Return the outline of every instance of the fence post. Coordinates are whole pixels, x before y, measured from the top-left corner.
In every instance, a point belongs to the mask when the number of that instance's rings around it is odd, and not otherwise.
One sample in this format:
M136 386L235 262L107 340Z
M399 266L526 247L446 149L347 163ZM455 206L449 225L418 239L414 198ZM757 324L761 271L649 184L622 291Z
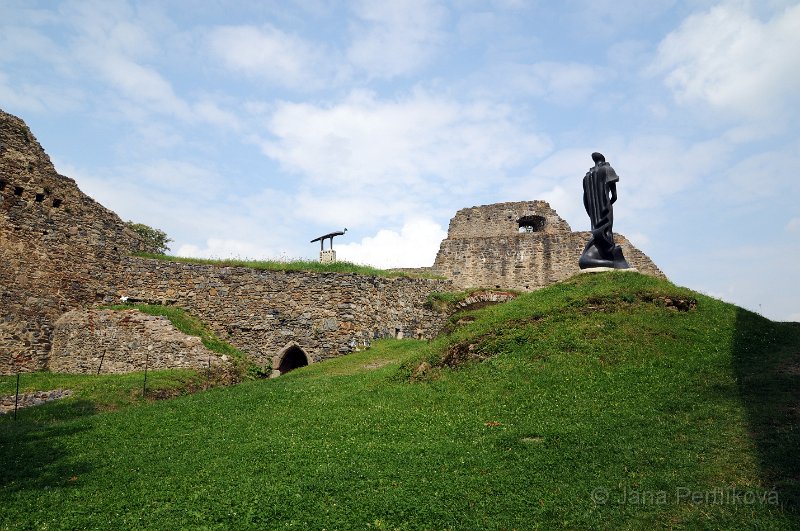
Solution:
M14 421L18 420L17 419L17 414L19 398L20 373L18 372L17 371L16 386L15 398L14 415Z
M143 386L142 397L144 398L146 394L147 376L148 365L149 359L149 350L146 350L145 370L144 373L144 382Z

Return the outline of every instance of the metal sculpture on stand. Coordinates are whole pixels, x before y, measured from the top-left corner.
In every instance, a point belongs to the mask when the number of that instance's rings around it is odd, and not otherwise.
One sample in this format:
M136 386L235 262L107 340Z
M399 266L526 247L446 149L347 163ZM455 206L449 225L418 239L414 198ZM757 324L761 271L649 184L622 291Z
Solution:
M330 233L313 239L310 243L320 241L320 263L336 263L336 254L333 248L333 238L337 236L343 236L348 229L346 227L344 230ZM330 242L330 248L326 251L324 248L324 242L327 238Z

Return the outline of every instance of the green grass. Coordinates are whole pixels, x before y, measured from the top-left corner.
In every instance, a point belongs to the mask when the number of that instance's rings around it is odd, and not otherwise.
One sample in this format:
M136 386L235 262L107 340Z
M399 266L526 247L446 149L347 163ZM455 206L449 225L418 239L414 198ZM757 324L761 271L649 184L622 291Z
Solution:
M403 277L440 279L441 277L424 273L411 273L404 271L379 269L371 266L356 264L345 261L338 261L334 263L322 263L310 260L262 260L258 261L243 259L207 259L188 257L183 257L146 253L134 253L135 256L166 261L220 266L239 267L245 267L255 269L275 271L298 271L324 273L352 273L371 276L378 276L390 278Z
M585 275L502 304L455 319L453 333L435 341L379 341L370 350L302 368L273 380L254 381L115 411L68 415L71 398L44 406L52 411L45 419L33 409L21 411L18 423L0 417L0 528L216 528L361 529L744 528L789 529L800 526L798 431L800 325L770 321L730 305L639 274ZM696 308L677 312L670 301L696 299ZM419 379L410 376L423 361L433 367ZM0 377L0 389L7 390L13 379Z
M192 370L168 370L164 371L147 371L147 392L143 398L144 372L138 372L121 375L91 375L57 374L48 372L22 373L20 377L20 394L39 390L68 389L73 390L73 395L69 398L18 411L19 422L44 423L57 423L66 420L147 403L159 397L180 395L195 391L206 386L205 375ZM0 396L13 396L16 389L16 376L0 376ZM0 424L10 421L10 414L6 418L0 416Z

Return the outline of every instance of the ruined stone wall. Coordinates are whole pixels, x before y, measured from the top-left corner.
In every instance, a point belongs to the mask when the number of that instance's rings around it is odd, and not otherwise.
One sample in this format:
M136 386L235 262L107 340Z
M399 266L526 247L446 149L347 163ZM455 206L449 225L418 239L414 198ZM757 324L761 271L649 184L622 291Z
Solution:
M47 156L27 126L19 119L0 110L0 374L45 368L50 349L53 323L62 313L96 302L103 292L101 279L106 269L118 262L121 255L140 248L142 244L117 216L81 192L73 180L58 174Z
M460 209L450 221L447 239L503 237L519 233L520 222L532 218L540 221L542 225L537 232L547 234L554 234L567 233L571 231L569 225L551 208L546 201L510 202Z
M447 238L442 242L433 267L435 272L452 280L455 287L461 289L472 287L503 288L527 291L537 289L568 278L579 272L578 260L590 236L590 232L572 232L568 224L544 201L516 202L461 209L451 221ZM616 241L622 248L628 262L642 273L664 278L663 274L652 261L620 234L615 234ZM533 232L519 232L520 219L526 222L533 220Z
M52 349L54 323L66 312L118 301L121 296L152 303L175 304L202 318L216 332L264 366L286 345L295 342L315 361L349 352L378 337L433 337L448 317L424 306L430 292L474 287L535 289L578 273L577 261L589 233L572 233L567 223L543 201L507 203L462 209L453 219L432 270L453 281L401 278L392 279L350 274L261 271L248 268L176 263L130 257L130 251L147 249L116 215L81 192L73 180L58 174L27 126L19 119L0 111L0 373L72 366L66 360L75 344L76 368L92 370L91 347L110 349L107 343L77 334L81 320L102 314L73 314L61 323L57 348ZM664 276L648 258L618 235L629 263L644 273ZM124 328L127 324L108 319L103 326ZM132 360L139 351L134 349L124 355ZM519 232L521 225L532 232Z
M389 278L353 274L269 271L248 268L172 262L126 256L106 295L108 301L124 296L131 300L178 306L199 317L219 335L243 351L256 362L266 366L275 354L290 342L295 342L315 361L337 356L360 348L373 339L386 337L431 338L442 327L448 316L424 307L428 296L432 291L452 291L450 281L401 277Z
M52 372L93 374L123 373L144 370L146 362L149 370L176 368L203 369L210 365L215 366L223 362L217 354L204 347L199 337L187 335L177 330L166 317L146 315L136 310L117 311L113 310L74 310L64 314L55 323L49 368Z

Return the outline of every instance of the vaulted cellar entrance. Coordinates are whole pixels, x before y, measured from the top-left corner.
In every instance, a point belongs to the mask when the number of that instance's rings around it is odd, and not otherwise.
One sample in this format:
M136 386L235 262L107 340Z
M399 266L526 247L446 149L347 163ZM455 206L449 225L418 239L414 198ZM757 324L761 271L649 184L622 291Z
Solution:
M309 365L312 361L306 352L295 342L289 342L273 359L273 377L281 375L300 367Z

